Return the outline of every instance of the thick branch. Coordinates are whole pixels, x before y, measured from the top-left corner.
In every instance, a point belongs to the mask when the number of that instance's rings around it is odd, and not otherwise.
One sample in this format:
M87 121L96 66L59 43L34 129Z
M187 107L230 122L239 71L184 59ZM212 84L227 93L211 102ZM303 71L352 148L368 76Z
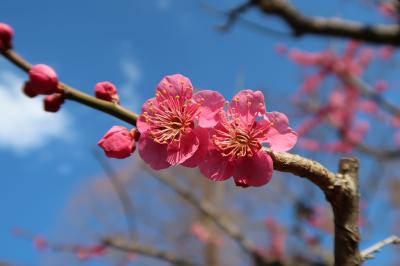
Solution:
M334 253L335 261L335 266L356 266L361 265L362 260L359 250L359 246L360 234L358 225L359 217L359 179L358 175L359 163L357 159L353 158L343 158L340 162L337 178L342 180L343 185L327 193L327 198L331 204L334 213L335 233L335 249Z
M376 243L370 247L362 251L361 254L363 260L366 260L374 258L374 254L378 252L384 247L387 245L394 244L399 244L400 246L400 237L393 235L383 240Z
M136 125L137 115L125 108L120 105L110 102L99 99L94 97L75 89L68 85L60 82L60 88L63 89L66 98L75 101L103 112L107 113L124 121L132 125ZM25 72L29 72L32 65L19 55L13 50L6 50L2 55Z
M311 34L323 36L330 36L343 37L365 41L373 43L388 44L399 46L400 44L400 26L396 24L390 25L365 25L360 23L334 18L309 17L304 15L293 6L292 4L285 0L252 0L267 15L275 15L280 17L292 28L294 36L301 36L307 34Z
M168 262L174 265L181 266L199 266L196 264L191 262L184 259L178 257L174 254L158 250L150 246L146 246L135 243L130 243L122 239L118 238L108 238L103 241L104 244L108 246L122 251L136 253L145 256L151 257L160 260Z

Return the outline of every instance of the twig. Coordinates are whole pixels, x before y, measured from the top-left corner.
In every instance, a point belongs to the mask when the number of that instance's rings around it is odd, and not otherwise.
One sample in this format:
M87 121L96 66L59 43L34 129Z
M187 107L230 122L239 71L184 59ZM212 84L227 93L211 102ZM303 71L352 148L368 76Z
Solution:
M135 219L135 210L129 195L124 187L121 183L118 176L112 168L110 164L101 156L97 149L92 151L99 163L102 167L115 191L121 203L125 216L129 232L132 240L137 240L137 235Z
M181 266L199 266L194 263L178 257L174 254L167 252L155 249L154 247L141 245L136 243L131 243L119 238L108 238L103 241L105 245L122 251L135 253L154 258L160 260L168 262L174 265Z
M365 260L371 259L374 258L374 254L378 252L384 247L387 245L396 244L400 244L400 237L393 235L389 237L376 243L373 245L365 249L361 252L362 259Z
M388 25L366 25L357 22L339 19L340 18L331 18L309 17L304 15L293 6L289 1L283 0L255 0L256 3L261 10L267 15L273 15L281 17L288 25L292 29L294 36L299 37L307 34L311 34L323 36L328 36L343 37L365 41L372 43L383 44L400 45L400 25L396 24Z
M132 125L136 125L137 115L125 108L118 104L102 100L94 97L75 89L68 85L60 82L60 86L63 90L66 98L80 103L116 117ZM32 66L31 64L13 50L10 49L2 53L3 56L15 65L19 67L22 71L28 72Z

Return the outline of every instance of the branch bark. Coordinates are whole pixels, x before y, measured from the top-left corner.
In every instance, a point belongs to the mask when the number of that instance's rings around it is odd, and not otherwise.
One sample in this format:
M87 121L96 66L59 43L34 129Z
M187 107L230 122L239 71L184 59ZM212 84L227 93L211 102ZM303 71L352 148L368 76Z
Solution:
M400 25L396 24L388 25L366 25L357 22L339 19L340 18L331 18L309 17L304 15L293 6L289 1L283 0L252 0L253 3L259 7L264 14L269 15L274 15L282 18L292 30L294 35L298 37L308 34L323 36L330 36L350 38L378 44L388 44L398 46L400 45Z

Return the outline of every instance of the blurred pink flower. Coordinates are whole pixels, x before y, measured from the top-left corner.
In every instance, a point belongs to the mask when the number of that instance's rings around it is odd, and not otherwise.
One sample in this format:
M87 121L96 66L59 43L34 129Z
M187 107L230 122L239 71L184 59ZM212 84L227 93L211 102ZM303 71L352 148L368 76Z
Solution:
M286 151L292 148L295 144L297 140L297 135L289 126L288 118L284 114L277 112L267 113L265 105L264 96L261 91L243 90L235 96L230 104L227 112L221 111L220 116L220 121L214 128L210 129L211 141L208 154L206 158L200 165L200 169L203 174L211 180L220 181L225 180L233 176L236 185L244 187L253 186L261 186L269 182L271 178L273 170L273 163L271 157L262 148L262 143L268 143L271 149L277 151Z
M219 118L218 113L224 106L224 99L222 95L217 92L209 90L199 91L193 95L193 87L190 80L186 77L179 74L164 77L157 87L156 97L151 99L144 103L141 114L137 122L137 126L141 134L139 142L139 152L143 160L149 164L152 168L158 170L166 168L172 165L176 165L181 164L188 167L195 167L203 160L207 152L208 142L208 132L204 128L212 127L216 125Z
M216 246L222 246L223 242L223 240L222 239L211 234L209 230L202 224L197 222L196 222L192 224L191 229L192 234L198 238L201 242L206 243L214 244Z
M3 52L11 48L12 48L12 41L14 34L12 27L7 24L3 23L0 23L0 52Z

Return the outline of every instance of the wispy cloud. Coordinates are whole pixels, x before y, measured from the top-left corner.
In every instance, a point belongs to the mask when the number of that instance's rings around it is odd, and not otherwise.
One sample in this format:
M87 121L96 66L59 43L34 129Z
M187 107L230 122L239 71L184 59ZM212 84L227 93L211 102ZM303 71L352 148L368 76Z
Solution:
M136 112L140 112L141 101L138 88L137 87L140 80L141 80L142 74L140 69L136 62L132 61L134 60L124 58L120 63L120 68L125 79L123 83L119 87L120 92L121 96L121 99L125 106L132 110Z
M72 135L64 132L70 132L71 119L68 113L64 110L56 114L44 113L41 99L28 99L21 91L21 87L24 81L22 77L17 75L11 71L5 70L0 73L0 149L10 149L18 153L24 152L44 146L50 139L64 139L68 138Z

